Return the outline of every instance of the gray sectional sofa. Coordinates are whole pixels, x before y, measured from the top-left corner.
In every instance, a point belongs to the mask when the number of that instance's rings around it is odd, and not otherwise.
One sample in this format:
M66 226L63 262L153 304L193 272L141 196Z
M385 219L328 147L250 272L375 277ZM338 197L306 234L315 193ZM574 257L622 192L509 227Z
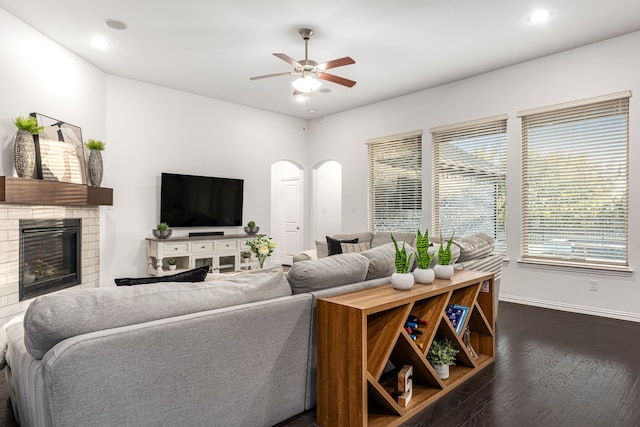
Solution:
M295 263L287 274L277 267L243 273L216 280L197 283L163 283L124 287L106 287L91 289L69 289L36 298L25 314L24 322L8 326L5 374L15 415L21 426L271 426L315 406L315 298L389 283L388 279L389 245L384 243L361 253L346 253L312 261Z

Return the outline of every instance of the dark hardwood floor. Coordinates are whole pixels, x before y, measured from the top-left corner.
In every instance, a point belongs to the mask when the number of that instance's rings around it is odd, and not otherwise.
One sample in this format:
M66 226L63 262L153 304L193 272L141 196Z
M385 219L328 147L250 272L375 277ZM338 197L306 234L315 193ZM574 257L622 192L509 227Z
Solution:
M593 426L624 427L640 426L640 323L622 321L501 302L497 326L497 355L495 363L475 377L405 424L410 427L487 426L523 427L536 426L589 427ZM0 426L15 427L4 376L0 374ZM302 427L315 426L315 412L309 412L283 423L279 427Z

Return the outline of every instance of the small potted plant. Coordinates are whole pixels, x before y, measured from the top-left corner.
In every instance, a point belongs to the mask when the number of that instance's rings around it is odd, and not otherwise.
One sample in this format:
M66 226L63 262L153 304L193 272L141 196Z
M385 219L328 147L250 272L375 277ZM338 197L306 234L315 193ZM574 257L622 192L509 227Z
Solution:
M450 279L454 274L454 269L452 265L450 265L452 256L451 253L451 247L453 238L453 234L452 234L445 247L442 239L442 235L440 235L440 247L438 251L438 257L437 264L434 268L435 277L442 279Z
M241 254L242 258L242 262L244 263L248 263L250 260L251 256L251 252L249 251L243 251Z
M413 252L407 254L405 243L405 241L402 242L402 249L400 249L396 240L391 233L391 238L394 244L395 250L395 266L396 272L393 273L391 277L391 283L395 289L404 290L410 289L414 283L414 277L409 271L413 255Z
M88 175L89 181L92 186L100 186L103 175L103 164L101 152L105 149L105 145L102 141L94 139L89 139L85 145L90 151L88 162Z
M260 228L255 225L257 224L253 221L249 221L246 227L244 227L244 231L248 234L250 235L254 235L258 232Z
M172 233L172 229L170 229L167 223L162 222L157 225L156 229L152 230L152 234L158 239L166 239L170 237Z
M431 345L427 354L427 359L433 366L437 374L441 379L445 379L449 377L449 366L455 365L455 361L458 351L454 346L452 341L445 337L446 338L435 338Z
M167 260L167 263L169 267L169 270L173 271L176 270L177 264L177 259L175 258L171 258Z
M19 116L14 119L14 123L18 130L14 143L14 164L18 177L25 178L30 178L33 174L36 156L35 147L33 136L38 134L42 131L43 127L38 125L36 118L31 116L27 118Z
M417 230L416 247L416 253L417 268L412 273L417 283L426 284L432 283L435 277L434 271L430 268L430 264L433 258L433 252L429 253L428 228L423 235L420 230Z

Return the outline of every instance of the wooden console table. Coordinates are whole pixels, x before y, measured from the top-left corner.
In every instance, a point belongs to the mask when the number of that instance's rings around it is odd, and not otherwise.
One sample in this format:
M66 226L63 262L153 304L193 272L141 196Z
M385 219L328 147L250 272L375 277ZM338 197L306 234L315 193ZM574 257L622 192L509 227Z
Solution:
M325 298L318 299L317 346L317 421L320 426L398 426L486 367L494 361L495 350L493 293L494 289L494 275L486 273L460 270L449 280L436 279L430 286L417 284L407 291L395 290L390 284ZM435 337L448 337L459 350L455 366L450 366L450 378L441 380L425 357ZM475 360L464 344L462 335L458 335L444 312L448 304L459 304L470 308L464 324L470 328L470 343L478 356ZM397 371L405 365L413 366L413 395L407 407L400 407L397 398ZM428 321L414 341L403 328L409 314ZM388 362L392 363L395 370L384 372Z

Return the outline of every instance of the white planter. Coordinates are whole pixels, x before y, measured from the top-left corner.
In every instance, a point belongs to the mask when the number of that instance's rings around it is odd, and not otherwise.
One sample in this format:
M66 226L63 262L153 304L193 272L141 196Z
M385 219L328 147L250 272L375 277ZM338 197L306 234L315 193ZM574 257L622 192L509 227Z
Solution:
M449 365L445 364L440 364L438 365L433 365L435 371L439 378L443 379L447 379L449 376Z
M391 277L391 282L394 288L400 290L408 290L413 286L414 282L414 276L410 273L400 273L394 272Z
M168 266L170 271L175 271L177 266L178 265L170 265Z
M412 272L416 283L423 284L428 284L432 283L435 277L435 273L434 273L433 269L429 268L425 269L417 268Z
M435 274L435 277L441 279L450 279L454 274L454 269L452 265L442 265L436 264L433 269Z

